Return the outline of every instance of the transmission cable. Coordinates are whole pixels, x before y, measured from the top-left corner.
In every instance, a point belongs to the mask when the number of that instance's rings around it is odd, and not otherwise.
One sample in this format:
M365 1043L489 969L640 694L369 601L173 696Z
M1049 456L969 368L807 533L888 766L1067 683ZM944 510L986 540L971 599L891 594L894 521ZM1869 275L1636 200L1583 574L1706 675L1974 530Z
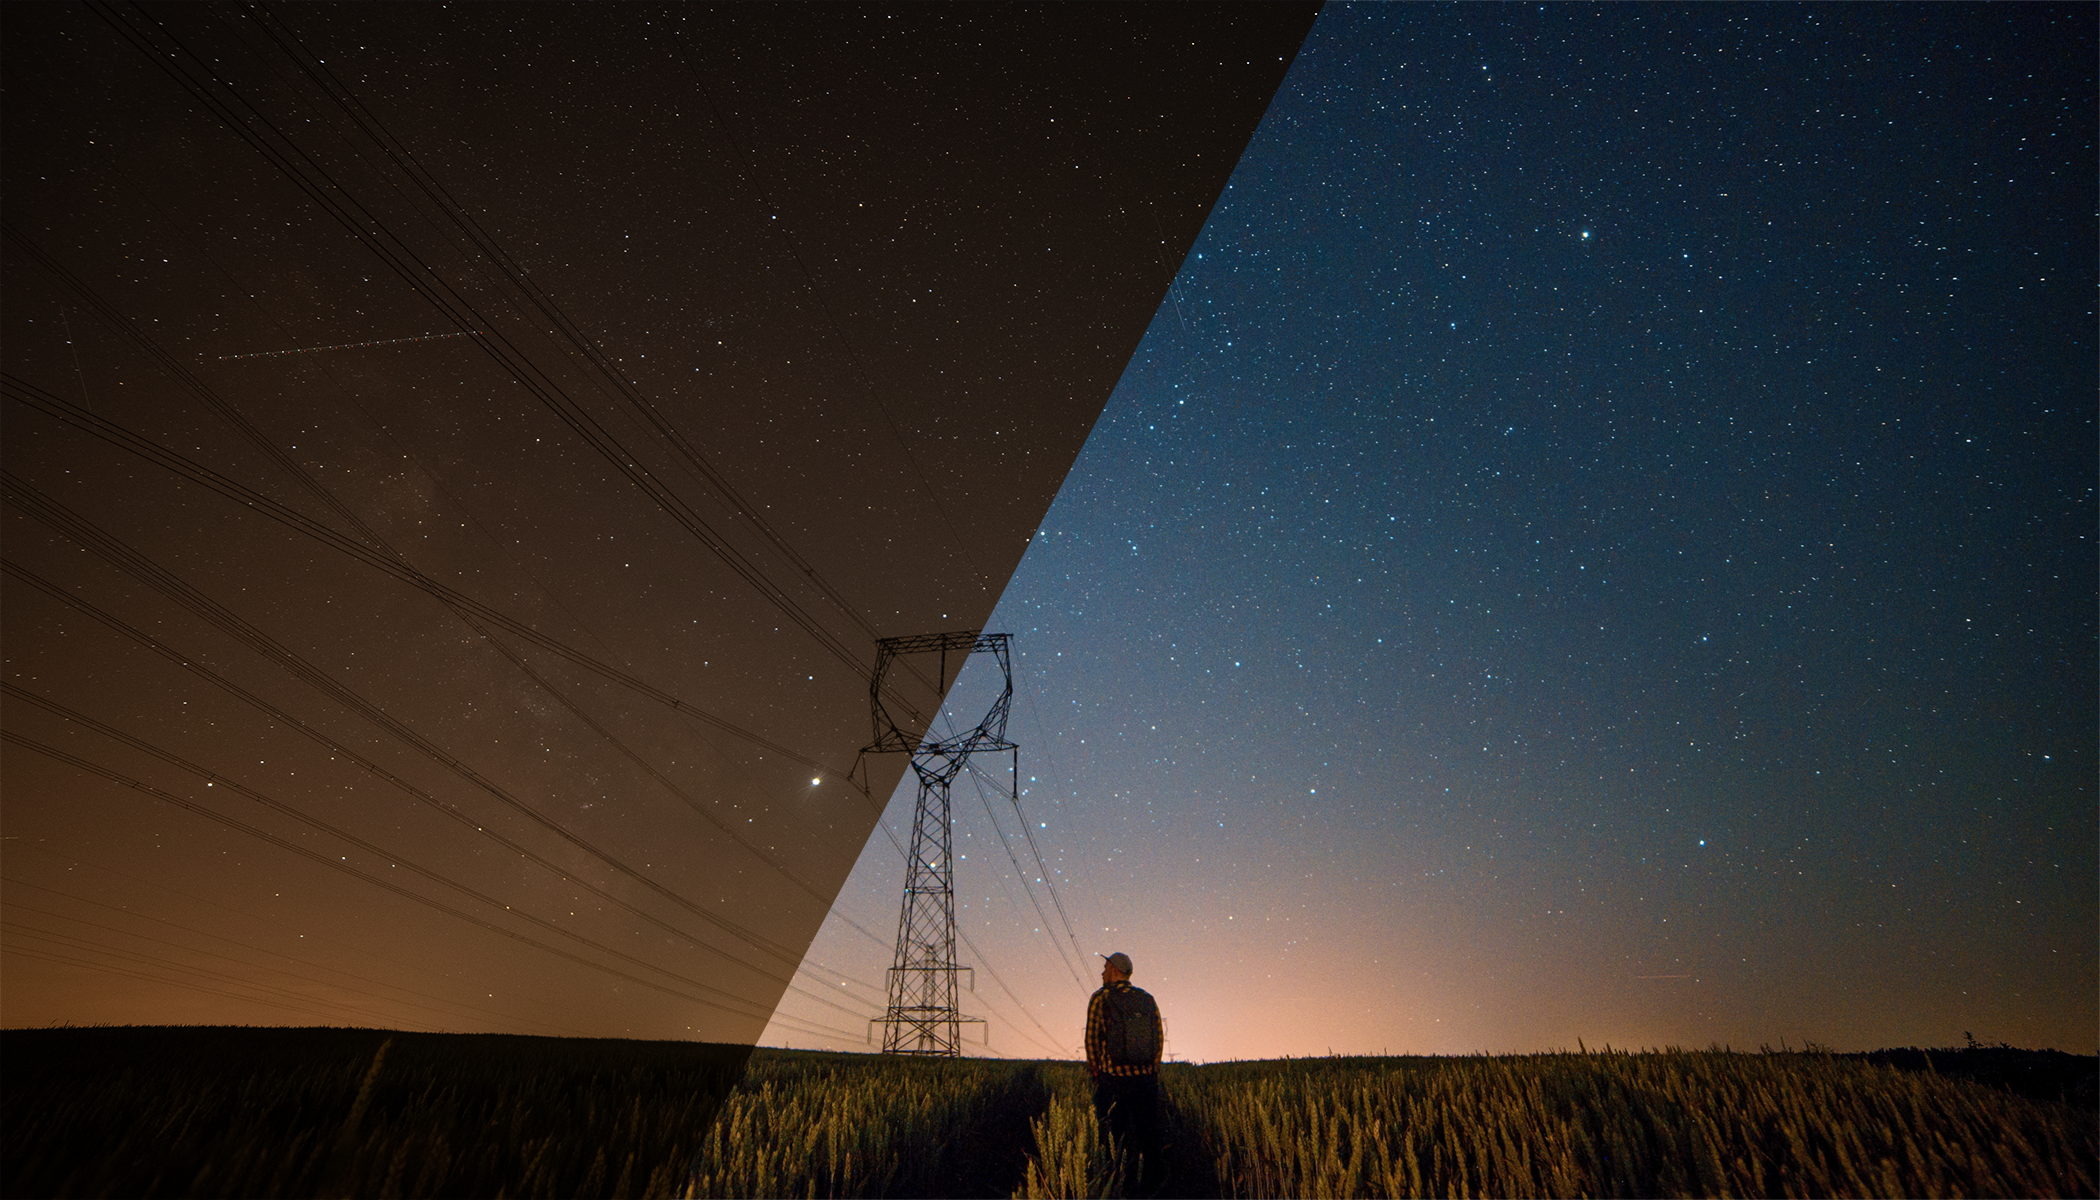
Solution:
M836 639L632 455L604 425L582 408L473 306L282 131L156 19L161 35L202 68L206 76L289 148L283 152L256 133L239 114L108 5L97 4L95 11L214 115L257 150L459 330L479 334L472 341L637 488L856 675L866 680L872 673L857 654ZM322 182L308 177L300 163Z
M390 562L398 579L405 570L432 584L460 619L598 734L726 836L829 909L837 897L826 897L776 858L726 825L568 698L476 620L466 601L453 604L451 591L422 576L398 559L375 555L363 547L187 459L13 377L0 375L9 396L68 424L149 459L297 529L322 539L327 544L386 570ZM745 735L822 772L824 767L773 743ZM858 923L841 916L848 925L877 944L886 944ZM699 712L673 698L671 706L691 715Z
M1020 695L1031 719L1036 726L1041 755L1046 765L1041 769L1043 778L1056 779L1060 776L1054 760L1054 741L1040 715L1040 711L1033 699L1033 689L1022 689ZM1079 890L1082 896L1090 895L1092 891L1082 884ZM1020 790L1016 779L1016 792ZM1063 807L1060 800L1058 806Z
M910 448L866 366L841 325L797 247L790 230L775 219L779 211L760 183L756 157L741 141L720 110L705 76L692 65L676 22L670 22L671 42L720 130L739 159L747 166L744 179L769 218L763 226L776 229L817 305L854 368L866 392L876 404L925 495L943 521L961 557L984 589L989 580L969 553L967 540L963 538Z
M83 517L12 474L0 470L0 495L139 580L191 611L309 685L429 757L549 833L592 856L651 891L746 942L790 962L799 961L799 953L710 912L631 867L545 815L312 664L259 629ZM604 897L655 923L663 923L605 892ZM765 975L765 970L723 955Z
M277 991L305 1002L300 1004L291 1004L261 996L234 992L162 973L125 968L107 962L73 957L37 948L10 943L8 953L26 958L195 991L241 1002L281 1008L308 1016L330 1017L330 1011L356 1013L362 1012L354 1007L242 980L232 980L236 985ZM159 962L179 970L202 974L202 970L170 961L132 954L82 939L72 939L91 952L149 964ZM851 1038L851 1034L807 1021L797 1022L814 1028L794 1031L810 1036Z
M995 780L984 780L1012 802L1017 819L1039 873L1039 878L1049 893L1073 948L1083 963L1086 953L1079 945L1074 928L1058 893L1052 872L1047 868L1025 813L1021 809L1018 798L1018 770L1013 790L999 788ZM972 764L972 772L981 778L984 774Z
M581 879L503 835L477 824L472 818L385 769L362 754L169 647L10 560L0 559L0 569L115 629L331 751L342 756L452 820L545 869L567 883L580 887L693 945L792 988L793 982L710 944L693 939L691 935ZM734 932L738 927L722 918L714 920ZM644 963L657 971L665 969Z
M12 942L8 946L9 955L148 982L178 987L241 1002L282 1009L311 1018L315 1017L340 1019L341 1012L346 1010L315 998L301 997L306 1003L292 1004L258 995L238 993L192 981L114 965L105 962L75 957Z
M1051 924L1043 907L1011 847L1004 830L998 826L992 809L978 780L978 774L973 765L971 778L973 786L988 816L994 823L995 832L1040 919L1045 932L1049 934L1053 947L1057 947L1060 964L1070 973L1073 982L1083 990L1085 986L1072 962L1064 956L1061 944L1057 942L1053 933L1049 933Z
M648 969L658 971L698 989L753 1007L763 1007L737 994L683 976L508 905L441 872L429 869L319 818L146 741L9 682L0 679L0 694L40 707L54 715L205 779L212 786L224 787L260 805L469 898L532 923L549 932ZM825 996L804 991L810 998L829 1004ZM859 1015L834 1003L830 1005L849 1015Z
M1087 955L1079 945L1073 928L1018 802L1018 767L1017 752L1013 768L1014 782L1012 789L1004 788L976 763L974 756L966 756L964 762L974 788L1010 861L1042 923L1041 927L1057 950L1059 960L1082 990L1086 987L1071 962L1065 958L1062 944L1058 942L1045 912L985 794L986 786L1010 799L1038 870L1038 879L1049 892L1078 960L1083 963ZM955 718L944 706L940 718L947 722L951 741L958 737Z
M310 157L156 20L163 36L204 68L207 75L284 144L356 212L352 212L299 169L299 165L262 138L169 54L160 52L143 33L109 6L96 6L98 14L233 131L244 138L422 296L441 309L463 331L490 334L475 340L503 367L547 405L611 463L770 600L863 679L870 673L857 656L834 640L672 494L660 486L605 429L585 413L438 276ZM202 384L164 354L159 356L165 367L220 408ZM64 273L10 227L11 238L28 245L33 257L62 277ZM99 306L121 331L129 325L119 315ZM355 517L329 498L330 507L355 523Z
M840 773L803 754L732 723L537 630L395 558L343 534L179 454L17 378L0 373L10 398L148 459L360 561L538 647L683 714L703 722L800 765L835 777Z
M635 415L683 460L692 473L710 486L792 566L872 642L881 637L875 626L803 556L699 449L645 397L631 378L525 270L331 69L311 51L275 10L247 3L242 10L308 78L482 254L568 344L574 346Z
M388 1014L368 1007L374 1000L381 1005L423 1011L456 1020L458 1016L418 1002L390 998L362 989L162 938L15 901L6 908L9 914L33 913L184 952L367 998L365 1002L331 1001L256 978L242 978L86 936L19 922L0 922L15 933L55 941L72 949L85 949L119 956L140 955L142 961L158 961L174 968L286 996L341 1008L371 1021L386 1021ZM553 1025L526 1017L527 1023L552 1031L554 1036L588 1037L583 1031Z
M1065 1052L1056 1046L1055 1037L1041 1023L1012 989L991 965L988 958L969 939L966 932L958 929L958 935L971 955L992 977L1024 1017L1050 1041L1042 1044L1054 1054L1061 1054ZM997 1011L988 1007L988 1011Z
M420 577L404 558L335 498L333 494L310 479L301 468L198 379L188 377L177 361L163 352L141 331L112 310L25 238L10 228L11 237L72 290L76 292L122 333L126 333L153 357L173 372L194 391L205 398L256 445L275 458L284 469L364 535L366 542L384 552L384 557L376 558L364 552L364 547L302 517L294 526L318 536L325 532L329 543L383 568L390 560L395 569L390 572L401 578L404 572ZM459 618L615 748L679 797L685 804L738 844L779 872L820 904L828 908L836 897L828 898L766 852L725 825L587 714L476 621L458 594L439 585L424 588L453 610ZM206 469L182 459L179 466L173 460L182 457L171 452L149 453L150 444L82 410L65 411L73 406L58 398L10 377L8 383L33 397L46 403L33 405L62 421L75 416L88 418L70 422L174 468L193 478ZM822 771L824 767L765 739L760 739L671 698L672 707L703 717L719 727L727 727L780 753ZM239 489L245 495L237 496L256 508L263 497L246 489ZM565 656L574 661L589 657L571 649ZM416 583L436 583L424 577L409 579ZM534 636L534 642L545 645L553 640ZM223 480L210 480L207 486L231 484ZM472 605L490 615L496 615L484 606ZM503 624L518 628L518 623L505 620ZM281 517L293 510L270 514ZM626 674L608 669L600 673ZM862 928L863 935L873 938L873 934ZM119 433L125 435L116 439L110 435Z
M170 64L162 61L159 56L155 56L156 63L162 66L164 70L169 70L171 75L177 78L178 83L182 83L186 87L202 102L206 104L208 110L213 112L217 115L230 126L245 137L268 157L283 169L286 169L286 173L308 190L310 195L313 195L316 200L321 202L325 208L329 210L332 214L337 216L339 221L343 219L342 214L344 210L338 210L331 205L327 196L311 185L295 170L290 168L288 160L284 160L274 155L271 147L264 143L258 138L252 135L251 131L247 129L245 125L237 119L228 111L222 110L212 103L212 99L207 90L200 85L194 85L183 76L170 69ZM382 254L383 260L389 261L390 265L395 266L398 272L413 285L417 285L419 281L416 276L405 270L400 262L387 255L385 248L368 237L364 237L361 231L354 222L344 221L345 227L351 229L352 232L360 235L361 240L364 240L369 247ZM767 585L762 584L761 579L754 579L747 575L747 579L760 587L762 594L767 594L778 604L786 600L784 593L781 593L777 587L771 588L769 592ZM306 160L327 183L338 191L343 193L347 200L347 194L333 179L328 177L327 173L319 168L318 164L314 164L311 159L306 156L301 152L300 157ZM335 511L351 520L355 526L362 528L362 523L357 521L354 515L345 510L337 503L332 500L332 497L323 496L324 501L329 503L329 506ZM623 450L620 454L608 453L606 446L593 442L594 446L600 450L600 452L614 462L616 466L622 465L620 460L626 457ZM266 118L262 118L258 112L254 115L260 120L289 145L290 143L289 139L284 137L283 133L274 126L269 123ZM822 644L825 640L825 636L817 629L805 624L805 629L818 639ZM229 92L234 94L237 100L239 97L237 92L236 92L214 73L211 77ZM516 362L503 360L499 356L499 364L510 368L514 370L518 370ZM858 660L849 655L840 655L851 666L858 668ZM673 506L665 502L664 497L652 492L659 501L660 505L664 506L668 511L672 511ZM420 288L428 298L437 303L438 297L427 288ZM423 267L424 270L435 277L435 272L430 271L427 265L418 261L415 265ZM164 36L168 36L170 41L175 41L177 46L180 47L181 43L168 34L164 26L162 32ZM578 428L578 433L587 433L587 430L576 426L576 422L572 421L572 428ZM938 507L938 499L932 495L929 488L929 497ZM248 106L245 100L240 101L244 107L248 107L250 112L254 113L252 106ZM790 552L793 548L785 546L784 539L781 543L781 548ZM183 48L185 53L190 53L193 59L198 58L195 54L187 51L187 47ZM471 332L481 332L478 330L468 327L464 331ZM438 286L444 286L449 293L450 289L448 285L443 285L441 279ZM465 309L470 315L472 311L471 306L465 306ZM542 400L549 400L548 396L543 393L541 395ZM745 511L750 512L756 517L755 510L751 510L747 507ZM146 49L151 53L150 46L142 46L141 48ZM497 644L496 639L490 638L491 644ZM861 367L862 373L865 381L865 368ZM851 350L850 343L846 343L850 354ZM617 443L612 441L611 445L617 448ZM292 145L292 149L296 152L298 147ZM790 612L791 619L797 614ZM589 418L585 415L584 420L589 422ZM798 265L800 265L799 254L797 256ZM857 354L855 357L856 365L858 366ZM452 293L454 298L458 298L456 293ZM826 308L827 316L829 315L828 305ZM677 512L673 510L673 515L678 516ZM520 371L521 376L528 373ZM807 269L804 265L805 276L807 273ZM967 557L967 550L965 546L964 552ZM733 562L731 564L734 568L737 564ZM833 323L836 329L836 322L834 318ZM728 549L725 544L721 549ZM723 129L728 132L726 124ZM872 382L868 381L870 385L872 391ZM838 653L835 647L833 653ZM885 416L887 416L887 411L885 407ZM630 479L634 477L630 472ZM545 382L551 383L551 379ZM485 325L486 321L480 322ZM597 427L599 428L602 433L602 427ZM707 538L701 539L705 542ZM774 747L777 750L782 748ZM462 323L464 328L466 323ZM182 377L178 373L178 378ZM946 515L943 511L944 519ZM487 631L483 631L485 636ZM541 376L542 380L546 377ZM566 832L562 831L557 830L557 832ZM377 221L372 223L376 225ZM392 235L386 235L391 238ZM812 287L814 282L812 278ZM877 398L879 404L879 395ZM642 482L637 479L636 482ZM719 120L719 112L717 115ZM729 135L733 138L733 134ZM590 440L587 436L586 440ZM907 454L909 453L907 446ZM865 930L861 931L865 934ZM914 465L916 469L915 461Z
M720 1003L602 964L501 926L327 856L89 760L0 727L0 740L19 748L40 753L248 835L484 929L578 964L615 975L641 986L748 1019L763 1019L768 1011L762 1005L738 998L738 1002L760 1011L754 1014L740 1013ZM653 964L641 963L647 969L682 978ZM531 921L529 915L512 912Z
M293 963L303 967L349 978L373 986L435 1002L470 1013L507 1020L520 1019L503 1012L413 989L312 960L272 950L207 930L185 925L154 913L130 909L30 882L16 876L8 879L8 886L43 892L73 903L103 909L128 917L152 921L157 925ZM343 986L327 980L306 976L253 962L260 969L280 972L327 986ZM13 902L8 909L41 912L68 920L82 920L55 910L45 910ZM588 1036L579 1030L566 1029L525 1016L526 1022L557 1030L564 1036ZM430 1005L398 1000L378 993L368 993L387 1003L403 1003L435 1012L441 1011ZM181 942L155 938L169 945L183 947ZM213 953L198 948L184 947L199 953ZM233 961L243 961L228 955L217 955Z
M15 858L25 854L42 854L63 863L67 879L85 878L71 873L80 870L96 872L135 887L141 887L179 899L200 909L214 909L244 921L250 927L269 925L315 948L327 946L404 971L421 973L429 969L426 964L412 962L359 945L335 939L308 928L296 928L252 908L227 904L168 885L164 880L152 879L31 842L20 842L6 852ZM20 878L22 868L19 863L12 867L7 885L37 887ZM158 911L173 907L160 900L146 900L141 907ZM44 887L44 890L76 900L82 898ZM238 945L249 945L220 935L207 934ZM139 909L122 909L134 916L144 915ZM492 1016L501 1015L491 1010L481 1010ZM165 918L154 918L170 925Z

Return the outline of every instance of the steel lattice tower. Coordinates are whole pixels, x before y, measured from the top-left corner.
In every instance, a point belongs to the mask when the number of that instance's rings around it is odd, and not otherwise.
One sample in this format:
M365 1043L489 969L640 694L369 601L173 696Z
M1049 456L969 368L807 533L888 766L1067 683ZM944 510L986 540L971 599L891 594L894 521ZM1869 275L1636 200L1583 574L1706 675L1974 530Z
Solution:
M950 798L951 783L967 766L972 753L1013 753L1017 769L1017 746L1004 738L1012 694L1009 634L986 634L974 630L880 640L870 691L875 740L865 752L908 752L919 784L894 961L889 974L883 1046L884 1053L959 1056L962 1024L982 1021L961 1016L958 1007L957 972L970 969L956 963ZM939 683L947 683L949 656L988 653L995 657L1003 675L1002 691L976 726L943 740L931 727L917 729L899 724L884 696L887 670L903 655L939 654Z

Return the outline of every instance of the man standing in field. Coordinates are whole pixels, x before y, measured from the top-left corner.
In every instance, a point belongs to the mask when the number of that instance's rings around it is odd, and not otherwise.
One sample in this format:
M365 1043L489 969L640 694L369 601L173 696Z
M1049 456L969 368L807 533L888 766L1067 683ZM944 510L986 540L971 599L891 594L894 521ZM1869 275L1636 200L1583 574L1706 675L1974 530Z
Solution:
M1085 1029L1086 1062L1094 1083L1094 1105L1101 1130L1142 1164L1146 1180L1158 1180L1162 1166L1158 1122L1159 1096L1157 1070L1163 1051L1163 1028L1157 1005L1149 993L1131 985L1132 963L1126 953L1118 952L1103 956L1102 985L1090 998Z

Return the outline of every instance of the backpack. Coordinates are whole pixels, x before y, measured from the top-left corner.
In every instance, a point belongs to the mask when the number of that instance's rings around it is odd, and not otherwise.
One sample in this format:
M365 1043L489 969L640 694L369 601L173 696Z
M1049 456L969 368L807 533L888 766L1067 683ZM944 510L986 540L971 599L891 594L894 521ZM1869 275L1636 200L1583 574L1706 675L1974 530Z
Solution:
M1104 1042L1110 1063L1119 1066L1151 1066L1160 1058L1160 1038L1159 1008L1150 994L1140 988L1108 988L1103 1002Z

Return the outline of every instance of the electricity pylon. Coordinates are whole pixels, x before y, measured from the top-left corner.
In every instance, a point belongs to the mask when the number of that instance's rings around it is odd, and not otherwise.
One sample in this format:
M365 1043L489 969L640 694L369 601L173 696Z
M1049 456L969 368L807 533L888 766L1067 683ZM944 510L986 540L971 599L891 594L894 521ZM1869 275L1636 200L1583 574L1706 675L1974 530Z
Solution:
M973 630L879 640L870 693L875 740L864 753L908 752L919 783L894 960L888 979L888 1004L884 1017L884 1053L944 1056L960 1056L962 1023L981 1023L981 1018L963 1018L958 1009L957 972L972 970L956 963L950 786L976 752L1014 754L1017 779L1017 746L1004 738L1013 689L1008 634L986 634ZM941 739L930 726L921 730L898 722L884 696L887 672L901 655L939 654L936 689L947 683L949 655L993 654L1003 674L1003 688L982 719L969 730Z

